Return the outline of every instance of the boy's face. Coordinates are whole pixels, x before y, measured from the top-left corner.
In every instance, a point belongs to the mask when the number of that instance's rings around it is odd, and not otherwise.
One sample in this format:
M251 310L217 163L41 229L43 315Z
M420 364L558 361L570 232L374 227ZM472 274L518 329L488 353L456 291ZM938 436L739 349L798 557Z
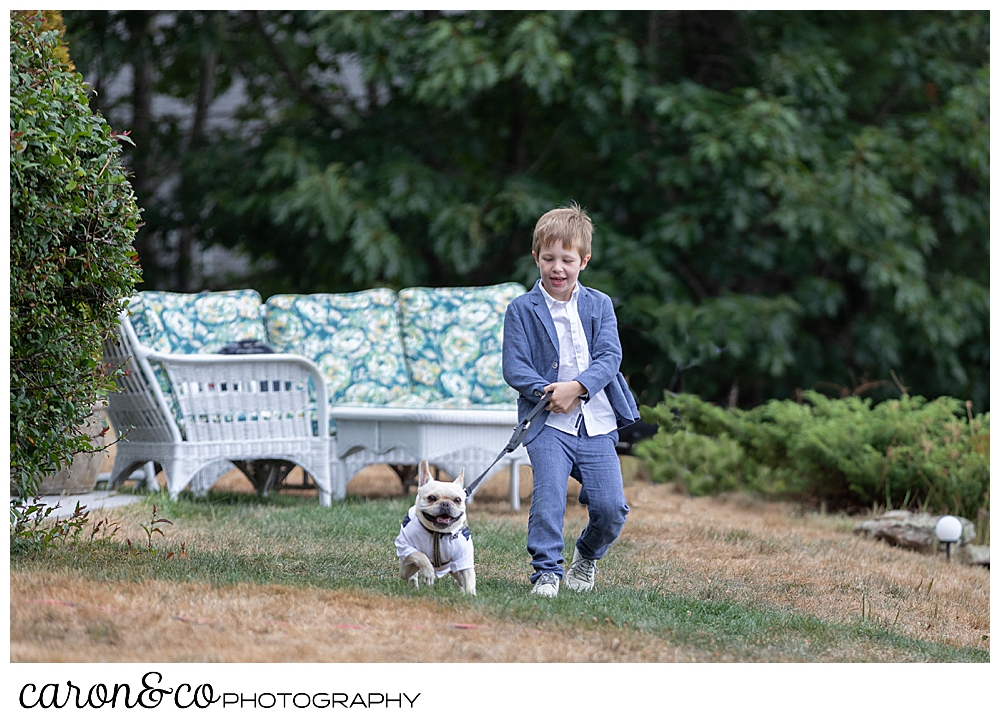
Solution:
M586 266L591 256L582 257L577 249L560 244L552 244L533 254L536 264L540 270L541 281L546 291L555 299L562 301L568 301L577 282L579 274Z

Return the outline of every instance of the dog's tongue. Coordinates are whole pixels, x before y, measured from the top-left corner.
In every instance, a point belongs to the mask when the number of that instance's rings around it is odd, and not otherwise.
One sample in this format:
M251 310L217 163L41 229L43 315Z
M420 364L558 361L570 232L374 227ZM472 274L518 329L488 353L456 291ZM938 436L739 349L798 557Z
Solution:
M436 522L443 525L448 524L452 521L452 517L442 516L436 518Z

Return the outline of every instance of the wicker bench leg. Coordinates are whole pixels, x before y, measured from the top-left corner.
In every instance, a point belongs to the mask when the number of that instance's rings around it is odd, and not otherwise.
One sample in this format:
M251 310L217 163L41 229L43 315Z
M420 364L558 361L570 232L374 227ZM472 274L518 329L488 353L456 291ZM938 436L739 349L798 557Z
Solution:
M519 459L515 459L510 462L509 468L510 470L510 505L513 510L517 510L520 508L519 475L519 471L521 462Z
M115 490L120 489L122 485L130 476L135 470L141 467L145 469L152 468L153 462L147 462L144 467L143 460L130 458L127 454L124 454L119 451L114 463L112 472L106 485L106 489L111 490Z
M331 462L331 475L332 499L343 500L346 496L346 487L348 479L347 465L345 460L334 458Z
M143 488L150 492L159 492L160 490L158 482L156 478L155 466L154 462L149 461L143 466L144 478L142 488Z

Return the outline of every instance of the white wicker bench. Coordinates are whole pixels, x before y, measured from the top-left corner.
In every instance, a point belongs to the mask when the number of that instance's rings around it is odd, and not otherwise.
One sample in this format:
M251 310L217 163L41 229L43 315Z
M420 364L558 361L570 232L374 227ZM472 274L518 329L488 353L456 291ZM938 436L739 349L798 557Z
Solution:
M112 489L120 485L132 471L151 462L160 463L167 481L167 490L173 499L206 469L225 470L231 461L288 461L300 465L317 483L321 504L329 506L332 498L329 437L314 424L313 414L326 417L325 399L322 375L310 360L289 354L264 355L160 354L140 344L127 314L122 316L117 333L104 344L104 362L125 370L117 391L109 395L108 416L113 427L119 434L114 465L108 485ZM174 392L170 402L161 388L152 364L158 364ZM215 479L211 478L192 490L201 494ZM269 491L266 480L261 493Z
M504 308L524 287L509 285L456 289L408 289L396 294L384 289L348 294L284 295L261 304L254 291L220 292L191 295L145 292L132 302L139 318L122 315L118 335L105 345L105 362L128 369L120 391L109 398L109 417L116 430L129 430L120 442L109 486L119 485L131 471L153 460L161 465L172 497L188 486L199 495L234 463L249 474L257 471L256 488L262 493L294 463L300 465L316 481L322 505L345 496L348 479L370 464L415 465L424 459L454 477L464 468L469 479L479 475L504 447L517 423L514 392L503 384L499 356ZM278 353L265 355L226 355L193 353L242 338L266 340ZM509 455L511 506L519 508L519 466L529 462L523 448ZM196 344L190 342L206 329L190 319L195 301L207 309L206 318L229 320ZM236 302L243 317L218 310ZM350 314L360 309L369 316L349 321ZM167 308L174 302L182 304L183 312ZM177 346L184 353L164 352Z

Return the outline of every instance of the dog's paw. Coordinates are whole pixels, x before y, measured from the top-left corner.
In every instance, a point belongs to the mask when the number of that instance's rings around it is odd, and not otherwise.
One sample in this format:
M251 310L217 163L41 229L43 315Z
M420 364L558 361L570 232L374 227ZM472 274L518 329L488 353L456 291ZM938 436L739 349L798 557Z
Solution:
M421 583L427 586L433 586L434 582L436 578L435 571L429 559L422 553L418 551L412 553L400 561L400 571L401 577L406 580L414 587L419 587Z

